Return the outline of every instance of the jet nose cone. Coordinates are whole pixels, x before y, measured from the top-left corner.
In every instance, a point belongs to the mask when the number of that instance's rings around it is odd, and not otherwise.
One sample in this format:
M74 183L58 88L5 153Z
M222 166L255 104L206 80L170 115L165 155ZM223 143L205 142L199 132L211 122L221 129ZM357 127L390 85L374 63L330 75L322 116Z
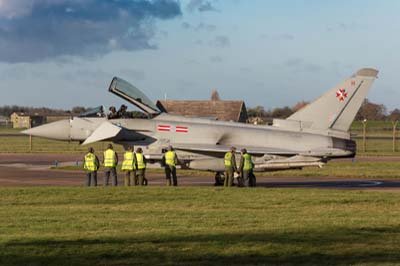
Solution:
M36 127L23 131L21 132L24 134L40 137L52 139L63 140L70 140L70 121L68 120L60 120L62 121L58 121L40 126Z

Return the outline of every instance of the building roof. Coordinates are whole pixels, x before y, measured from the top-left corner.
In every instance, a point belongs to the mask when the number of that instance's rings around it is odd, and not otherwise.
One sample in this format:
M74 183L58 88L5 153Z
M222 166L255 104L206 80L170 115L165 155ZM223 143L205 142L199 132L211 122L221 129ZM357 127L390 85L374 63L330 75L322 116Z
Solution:
M184 100L180 101L174 100L159 100L156 105L162 110L174 115L180 115L190 117L197 117L210 118L219 120L230 121L239 121L241 118L241 114L243 111L246 112L244 101L233 101L211 100Z
M19 116L19 117L23 117L36 116L42 116L38 113L34 113L24 112L14 112L10 115L14 115L15 114Z

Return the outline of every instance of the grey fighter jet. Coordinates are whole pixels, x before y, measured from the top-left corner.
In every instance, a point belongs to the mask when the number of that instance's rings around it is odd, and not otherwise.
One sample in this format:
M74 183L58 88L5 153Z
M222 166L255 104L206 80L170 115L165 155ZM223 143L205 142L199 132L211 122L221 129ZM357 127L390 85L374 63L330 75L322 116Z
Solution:
M249 153L253 155L256 171L263 171L296 168L302 168L308 166L321 166L329 160L334 158L355 157L356 145L351 139L348 130L378 73L376 69L364 68L332 88L323 95L286 119L274 119L272 125L258 125L218 121L200 118L191 118L176 116L161 112L151 100L135 87L122 79L114 77L109 87L110 92L122 98L141 109L148 115L148 119L130 118L109 119L105 116L96 117L86 116L50 123L24 131L25 134L53 139L69 141L79 141L84 145L100 141L110 141L124 145L142 146L147 157L151 161L156 162L162 159L162 150L170 145L174 147L182 163L182 167L217 172L222 172L224 168L222 157L233 145L239 150L245 147Z

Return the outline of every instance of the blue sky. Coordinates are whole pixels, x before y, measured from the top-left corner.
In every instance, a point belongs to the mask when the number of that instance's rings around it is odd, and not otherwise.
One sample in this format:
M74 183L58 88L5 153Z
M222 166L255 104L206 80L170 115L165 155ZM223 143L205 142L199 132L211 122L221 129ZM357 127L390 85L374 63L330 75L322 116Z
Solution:
M124 103L106 91L113 76L119 76L138 86L152 99L209 99L212 89L217 89L222 99L243 99L248 106L262 105L267 109L286 105L291 106L302 100L312 100L362 67L374 67L380 70L380 74L368 97L372 101L386 105L389 110L399 107L400 91L397 87L400 39L400 1L386 1L358 0L346 1L282 0L278 1L258 0L124 0L0 0L0 66L1 90L0 105L20 105L70 108L74 106L118 105Z

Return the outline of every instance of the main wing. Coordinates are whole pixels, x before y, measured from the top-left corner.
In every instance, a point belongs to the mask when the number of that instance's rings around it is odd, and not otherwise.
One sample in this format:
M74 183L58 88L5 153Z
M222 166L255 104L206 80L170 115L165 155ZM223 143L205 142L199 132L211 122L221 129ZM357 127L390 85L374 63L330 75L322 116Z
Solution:
M328 156L333 157L338 156L343 157L343 150L335 148L326 148L316 149L305 151L301 151L286 149L264 147L260 147L246 146L247 147L235 146L239 150L246 147L247 152L253 155L259 156L268 155L275 155L288 157L293 156L299 155L303 156L320 157L326 157ZM199 144L190 144L174 143L173 146L175 149L185 151L216 157L223 157L226 152L230 150L231 146L225 145ZM349 151L349 155L350 157L353 151Z

